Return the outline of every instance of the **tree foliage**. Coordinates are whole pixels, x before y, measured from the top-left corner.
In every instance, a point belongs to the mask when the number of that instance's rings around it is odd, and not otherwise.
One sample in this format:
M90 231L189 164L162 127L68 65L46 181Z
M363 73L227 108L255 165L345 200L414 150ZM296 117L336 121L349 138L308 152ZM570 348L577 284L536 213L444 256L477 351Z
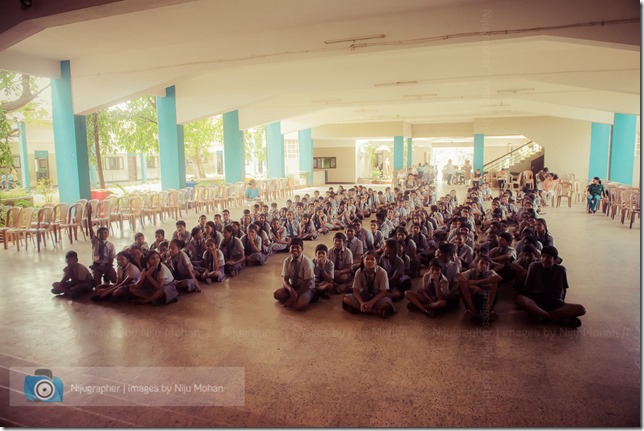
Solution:
M43 123L48 116L47 111L42 107L41 102L37 99L40 94L50 86L43 81L31 76L12 72L0 71L0 86L1 90L0 97L0 168L11 167L15 171L13 164L13 154L11 150L10 140L17 137L19 133L18 122L23 121L29 124Z

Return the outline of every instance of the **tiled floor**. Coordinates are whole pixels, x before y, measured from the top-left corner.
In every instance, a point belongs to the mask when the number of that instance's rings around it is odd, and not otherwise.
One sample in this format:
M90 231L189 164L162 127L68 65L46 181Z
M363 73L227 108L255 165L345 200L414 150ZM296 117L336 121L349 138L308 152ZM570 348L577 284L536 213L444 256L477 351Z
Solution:
M568 271L570 286L567 300L584 304L588 311L578 331L533 324L513 306L510 292L503 292L497 308L501 319L487 330L472 326L463 320L463 309L431 320L407 310L404 302L398 305L398 313L389 320L350 315L341 310L339 296L316 304L304 314L283 310L271 297L279 282L283 255L272 256L265 267L248 269L222 284L205 286L202 293L182 296L176 304L161 307L92 303L88 300L69 301L49 294L51 282L60 278L68 243L54 250L33 251L0 250L0 272L2 279L0 362L0 420L4 426L159 426L208 427L231 426L403 426L407 427L530 426L640 426L640 225L638 220L633 229L598 214L586 215L582 203L570 208L546 209L549 225ZM245 371L245 405L241 407L81 407L61 405L16 407L10 406L9 389L9 367L55 368L64 366L85 367L243 367ZM132 242L133 233L126 225L124 238L118 230L112 239L118 249ZM81 241L73 246L86 264L91 251L87 242ZM189 226L195 224L198 215L193 212L186 218ZM146 226L143 231L150 240L155 226ZM312 256L314 244L306 243L305 252ZM165 223L166 232L173 229L172 223ZM330 234L320 241L331 244Z

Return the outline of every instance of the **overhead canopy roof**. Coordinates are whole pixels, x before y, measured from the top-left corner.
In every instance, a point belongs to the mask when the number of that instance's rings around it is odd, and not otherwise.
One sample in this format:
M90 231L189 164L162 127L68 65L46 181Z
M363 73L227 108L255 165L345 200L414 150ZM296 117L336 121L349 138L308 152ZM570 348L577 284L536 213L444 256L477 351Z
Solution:
M640 114L640 5L634 0L524 0L520 1L452 0L193 0L69 0L58 6L34 1L31 8L21 9L18 0L2 0L6 14L0 21L0 68L43 76L58 77L60 60L71 60L74 111L83 115L140 95L163 95L167 86L176 85L178 122L183 123L237 109L242 129L281 120L285 131L339 123L402 122L410 125L471 122L476 118L546 115L610 123L614 112Z

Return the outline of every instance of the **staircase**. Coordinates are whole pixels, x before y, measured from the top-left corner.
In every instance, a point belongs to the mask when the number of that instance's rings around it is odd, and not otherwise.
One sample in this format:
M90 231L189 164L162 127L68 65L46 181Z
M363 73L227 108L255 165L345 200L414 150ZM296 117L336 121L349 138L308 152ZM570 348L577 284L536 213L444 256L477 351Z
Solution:
M518 173L526 170L530 170L531 161L543 155L544 152L542 147L534 141L530 141L525 144L509 152L504 155L485 164L483 171L486 172L499 171L503 168L507 168L510 173Z

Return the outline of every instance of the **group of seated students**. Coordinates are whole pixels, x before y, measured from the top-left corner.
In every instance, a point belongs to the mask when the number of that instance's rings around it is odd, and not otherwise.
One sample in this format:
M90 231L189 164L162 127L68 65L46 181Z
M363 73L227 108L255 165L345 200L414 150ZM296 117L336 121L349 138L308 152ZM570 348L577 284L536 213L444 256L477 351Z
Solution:
M200 216L198 224L188 231L185 221L178 220L170 242L162 229L156 230L154 243L148 246L142 233L137 233L133 244L117 254L108 239L108 228L90 229L93 254L92 272L79 263L76 252L68 252L63 279L53 284L52 292L73 297L92 292L92 300L128 298L137 303L163 304L175 301L180 293L200 292L200 282L214 283L236 276L247 267L264 265L271 256L281 252L291 253L283 262L281 286L274 291L274 298L286 307L302 311L321 298L327 299L336 294L342 295L342 308L351 313L371 313L386 318L395 313L394 303L406 298L408 310L421 312L431 317L444 310L456 308L463 302L467 319L486 326L499 318L494 309L500 287L516 292L516 304L539 321L551 321L575 328L582 324L578 317L585 314L584 306L564 302L568 286L566 272L545 219L540 216L540 201L531 189L524 189L515 196L511 190L501 190L494 199L487 183L468 188L466 200L459 204L455 190L437 200L433 186L424 184L414 188L387 187L384 192L362 186L331 188L322 196L319 191L289 200L283 208L258 202L244 212L240 221L232 220L226 209L209 221L205 215ZM334 230L332 247L316 244L313 260L304 254L304 241L313 240ZM88 225L92 227L91 208L88 204ZM118 264L118 272L112 267L114 257Z

